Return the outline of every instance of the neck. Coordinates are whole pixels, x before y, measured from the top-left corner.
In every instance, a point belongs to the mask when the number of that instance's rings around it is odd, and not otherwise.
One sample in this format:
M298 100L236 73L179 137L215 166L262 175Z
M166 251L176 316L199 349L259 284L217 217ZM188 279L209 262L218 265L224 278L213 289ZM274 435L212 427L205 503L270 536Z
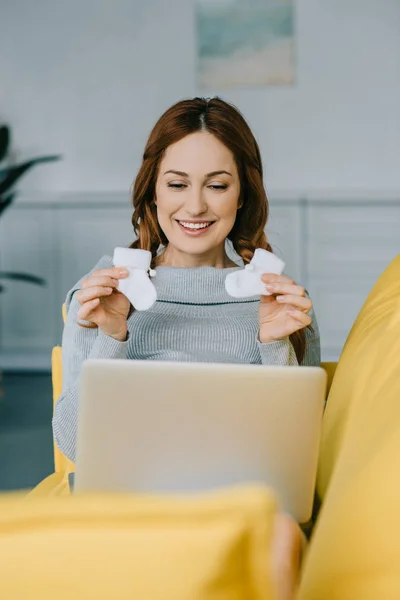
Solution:
M165 266L189 268L195 268L207 266L221 269L238 266L227 255L225 251L225 244L222 248L216 249L212 252L205 254L193 255L182 252L170 245L169 244L158 258L157 262L157 266Z

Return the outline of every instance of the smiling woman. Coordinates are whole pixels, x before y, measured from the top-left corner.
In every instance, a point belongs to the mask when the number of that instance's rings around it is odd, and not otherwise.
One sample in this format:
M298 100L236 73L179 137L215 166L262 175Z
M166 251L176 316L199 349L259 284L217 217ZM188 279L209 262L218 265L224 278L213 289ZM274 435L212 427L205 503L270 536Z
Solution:
M225 291L226 276L249 263L258 247L272 252L265 233L268 211L260 152L254 137L244 118L236 108L220 99L195 98L178 102L162 115L150 134L133 190L133 227L137 237L130 248L150 251L157 274L154 280L158 300L146 311L133 310L127 297L118 291L119 280L129 274L109 257L103 257L90 273L76 284L66 296L67 316L63 337L63 388L54 411L53 426L56 443L68 458L75 460L79 397L79 380L82 363L89 358L206 362L269 365L318 365L320 360L318 329L312 310L312 303L304 288L285 275L263 273L260 278L265 287L265 294L244 298L233 298ZM274 551L277 580L284 572L285 584L279 585L282 598L289 598L298 557L298 529L284 522L284 529L278 533L280 542ZM226 254L226 240L231 243L238 256L237 264Z
M63 390L56 404L53 423L56 441L64 454L74 461L77 417L79 404L78 387L81 365L86 358L121 358L125 359L210 362L275 365L318 365L320 361L318 328L312 309L312 303L304 288L285 275L261 274L261 281L265 286L266 294L244 298L232 298L224 288L227 275L249 263L258 247L272 252L265 231L268 215L268 203L264 187L262 161L256 140L244 118L234 106L220 99L193 98L176 103L161 116L151 132L143 154L143 160L134 184L132 222L136 237L130 248L149 251L158 276L153 280L158 300L148 311L133 310L128 298L118 291L119 280L129 275L120 265L114 265L111 257L103 257L89 274L78 282L69 292L66 299L68 314L63 336ZM226 252L227 239L237 254L237 264Z

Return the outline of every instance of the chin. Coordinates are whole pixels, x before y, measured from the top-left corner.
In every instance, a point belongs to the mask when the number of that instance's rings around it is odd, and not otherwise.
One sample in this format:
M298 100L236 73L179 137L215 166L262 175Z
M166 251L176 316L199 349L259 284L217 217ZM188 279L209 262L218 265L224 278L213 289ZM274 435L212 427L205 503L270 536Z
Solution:
M176 250L182 253L195 256L199 255L203 255L211 252L217 248L220 244L215 245L213 244L205 244L195 240L184 243L174 243L172 240L170 243Z

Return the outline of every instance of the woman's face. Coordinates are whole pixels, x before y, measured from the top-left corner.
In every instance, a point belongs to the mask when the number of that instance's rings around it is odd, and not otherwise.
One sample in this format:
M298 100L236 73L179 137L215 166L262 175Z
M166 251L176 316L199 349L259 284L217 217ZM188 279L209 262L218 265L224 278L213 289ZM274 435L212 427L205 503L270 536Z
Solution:
M225 241L235 222L240 193L240 180L233 155L230 150L209 132L197 132L187 136L178 142L168 147L160 163L156 186L156 195L157 215L160 226L168 240L168 255L180 256L181 260L191 257L199 262L219 262L225 255Z

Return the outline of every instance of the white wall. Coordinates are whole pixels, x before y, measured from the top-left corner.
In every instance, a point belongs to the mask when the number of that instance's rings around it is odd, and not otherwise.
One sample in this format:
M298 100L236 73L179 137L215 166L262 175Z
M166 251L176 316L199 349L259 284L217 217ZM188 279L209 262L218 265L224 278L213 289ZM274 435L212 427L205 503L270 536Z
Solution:
M62 152L65 159L59 164L38 168L24 179L20 188L39 191L128 190L137 169L148 132L162 111L178 99L199 94L209 96L217 93L238 105L251 124L261 145L266 165L266 182L270 189L297 192L319 190L339 191L360 189L379 192L400 190L400 0L297 0L297 85L286 88L258 88L229 91L196 89L195 76L194 0L34 0L14 0L2 3L0 18L0 117L12 125L17 149L23 157L37 153Z

